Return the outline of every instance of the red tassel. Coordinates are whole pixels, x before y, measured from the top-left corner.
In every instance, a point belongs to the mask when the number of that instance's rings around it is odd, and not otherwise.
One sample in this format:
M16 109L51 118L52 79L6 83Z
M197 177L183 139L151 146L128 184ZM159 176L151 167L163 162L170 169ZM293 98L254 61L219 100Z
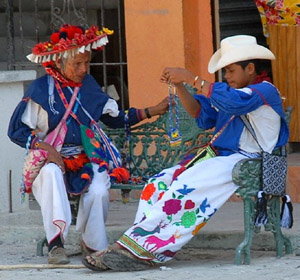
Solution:
M81 178L86 180L90 181L90 179L91 179L89 174L85 173L84 172L81 176Z
M182 166L178 169L176 169L173 175L172 181L173 181L182 173L186 170L186 167L184 166Z
M113 169L113 170L110 175L111 177L115 178L116 182L120 183L124 182L122 183L127 183L130 177L130 175L127 169L125 168L120 167Z

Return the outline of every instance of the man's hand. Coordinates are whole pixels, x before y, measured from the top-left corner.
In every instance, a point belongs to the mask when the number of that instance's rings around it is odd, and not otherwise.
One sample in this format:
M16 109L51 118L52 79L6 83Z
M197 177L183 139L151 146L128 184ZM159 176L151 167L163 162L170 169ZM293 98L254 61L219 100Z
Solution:
M163 100L156 105L154 106L148 107L149 114L150 114L152 118L152 116L161 115L165 113L168 110L169 106L169 97L165 97ZM143 110L144 114L144 118L146 118L147 117L145 111L146 110Z
M183 68L181 68L165 67L160 78L160 81L164 83L168 83L170 82L176 85L184 82L191 84L193 83L195 77L192 73L187 70Z
M40 142L39 145L39 149L42 149L48 152L48 157L46 163L50 163L50 162L54 163L59 166L59 167L64 174L65 172L65 168L63 160L61 156L56 150L57 149L53 148L50 144L44 142Z
M163 100L156 105L155 106L149 107L149 111L151 115L152 116L165 114L164 113L168 110L169 106L169 97L165 97Z

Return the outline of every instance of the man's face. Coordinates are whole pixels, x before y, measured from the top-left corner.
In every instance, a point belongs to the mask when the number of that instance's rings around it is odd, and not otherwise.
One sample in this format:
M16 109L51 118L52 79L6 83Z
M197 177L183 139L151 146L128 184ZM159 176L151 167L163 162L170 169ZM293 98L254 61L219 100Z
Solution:
M86 53L81 53L77 54L73 57L69 57L65 62L65 64L63 67L62 65L58 63L57 65L63 75L68 79L72 81L77 83L81 83L89 68L90 62L90 52L84 52Z
M229 86L236 89L245 87L249 85L252 79L252 76L249 67L249 63L244 70L241 65L235 64L231 64L225 67L225 74L224 76Z

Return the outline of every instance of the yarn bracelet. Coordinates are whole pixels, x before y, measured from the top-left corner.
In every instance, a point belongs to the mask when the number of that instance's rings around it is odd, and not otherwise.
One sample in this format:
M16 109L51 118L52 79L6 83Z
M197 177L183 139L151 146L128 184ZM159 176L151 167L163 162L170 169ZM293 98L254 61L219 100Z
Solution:
M169 128L168 135L170 140L170 144L172 147L180 145L182 140L181 135L181 133L179 127L179 118L178 97L175 85L174 87L173 85L174 93L173 95L172 93L172 85L173 84L169 83ZM174 100L174 106L173 103L173 98Z
M146 115L146 116L148 119L152 117L149 111L149 108L145 108L144 111Z

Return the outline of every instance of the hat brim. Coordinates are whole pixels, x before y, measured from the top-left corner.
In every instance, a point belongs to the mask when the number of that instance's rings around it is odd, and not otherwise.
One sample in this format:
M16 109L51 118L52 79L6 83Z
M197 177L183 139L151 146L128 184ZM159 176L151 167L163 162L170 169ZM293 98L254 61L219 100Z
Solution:
M254 45L250 46L241 46L233 49L227 52L223 55L221 55L221 49L217 50L213 55L210 60L208 66L208 72L212 74L221 69L229 65L240 61L244 61L254 59L259 59L274 60L275 58L274 54L267 48L259 45Z
M73 45L71 45L67 47L45 52L34 53L34 52L26 56L29 61L36 63L42 63L47 62L52 60L55 61L56 57L56 55L63 56L69 52L74 53L84 53L85 51L89 51L96 50L107 44L108 42L107 34L103 33L105 34L100 35L81 44Z

